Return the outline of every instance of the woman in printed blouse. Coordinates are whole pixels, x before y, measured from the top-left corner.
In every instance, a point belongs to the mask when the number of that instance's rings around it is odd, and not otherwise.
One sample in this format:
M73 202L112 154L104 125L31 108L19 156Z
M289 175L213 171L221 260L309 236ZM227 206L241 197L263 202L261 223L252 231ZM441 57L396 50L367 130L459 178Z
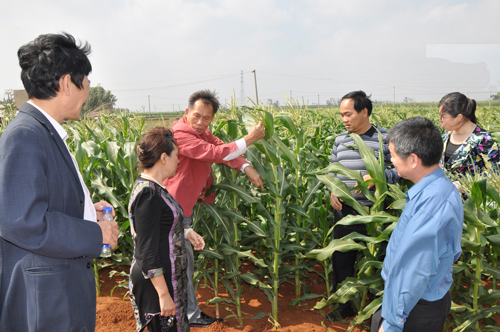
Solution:
M476 109L476 103L474 99L470 99L458 92L454 92L446 95L441 99L439 106L440 122L442 127L446 131L443 136L444 144L443 159L442 157L441 164L444 169L454 175L460 175L468 173L473 175L477 172L481 174L486 173L490 170L499 170L498 165L500 158L497 143L493 141L490 133L478 126L475 113Z
M148 331L189 331L189 325L187 317L187 281L186 270L187 258L183 243L184 239L184 229L182 223L183 213L181 208L162 184L165 179L174 175L178 166L177 147L172 132L164 127L155 127L146 133L136 147L136 153L139 159L139 166L144 170L135 182L129 204L129 215L134 243L134 255L130 271L130 299L132 303L138 331L144 331L147 326Z

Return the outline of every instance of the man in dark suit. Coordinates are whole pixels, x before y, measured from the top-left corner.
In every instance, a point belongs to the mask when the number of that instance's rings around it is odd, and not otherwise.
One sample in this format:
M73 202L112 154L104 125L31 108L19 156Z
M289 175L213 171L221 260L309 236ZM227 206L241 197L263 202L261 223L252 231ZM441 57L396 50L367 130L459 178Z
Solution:
M100 255L102 244L110 244L113 249L117 243L118 227L115 221L104 221L97 223L104 206L110 206L107 202L92 203L89 193L78 170L76 162L70 154L65 141L68 136L61 124L64 119L76 120L88 96L90 83L87 77L91 70L91 65L87 57L90 52L90 45L78 46L71 35L66 34L58 35L51 34L40 36L33 41L21 47L18 52L19 63L22 69L21 78L30 100L22 105L16 118L10 122L0 139L0 331L94 331L96 306L95 280L90 261Z

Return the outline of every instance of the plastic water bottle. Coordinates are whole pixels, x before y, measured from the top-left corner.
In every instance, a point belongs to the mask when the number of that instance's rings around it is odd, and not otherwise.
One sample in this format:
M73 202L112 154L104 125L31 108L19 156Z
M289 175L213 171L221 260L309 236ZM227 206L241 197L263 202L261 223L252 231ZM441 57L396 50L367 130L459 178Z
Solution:
M103 213L101 216L100 221L112 221L113 219L112 212L112 208L110 207L104 207L103 209ZM112 255L112 250L110 245L108 244L104 244L103 243L100 257L111 257Z

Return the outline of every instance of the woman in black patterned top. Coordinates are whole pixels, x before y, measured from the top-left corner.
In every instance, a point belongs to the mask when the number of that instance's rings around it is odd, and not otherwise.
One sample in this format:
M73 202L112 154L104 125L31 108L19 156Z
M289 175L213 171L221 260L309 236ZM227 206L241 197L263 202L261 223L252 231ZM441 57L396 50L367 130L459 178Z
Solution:
M178 150L172 132L164 127L155 127L146 133L136 147L136 153L139 158L139 165L144 170L135 182L129 204L129 215L134 243L134 256L130 271L130 298L133 306L138 331L144 331L147 326L148 331L190 331L187 316L187 278L186 274L187 258L183 243L184 239L184 229L182 224L183 212L181 208L162 184L165 179L174 175L178 164L177 154Z
M477 125L477 121L475 113L476 107L476 103L474 99L470 99L458 92L446 94L439 103L440 123L445 132L443 136L444 144L443 156L441 164L445 171L455 175L482 173L486 173L492 170L498 172L500 157L497 144L492 138L490 133Z

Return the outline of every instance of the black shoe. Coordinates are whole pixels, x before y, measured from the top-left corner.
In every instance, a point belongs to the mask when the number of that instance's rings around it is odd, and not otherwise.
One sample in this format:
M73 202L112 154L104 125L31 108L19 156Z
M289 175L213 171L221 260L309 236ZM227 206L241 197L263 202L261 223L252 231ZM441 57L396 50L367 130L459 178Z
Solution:
M352 308L348 307L349 308L344 308L338 309L336 310L341 319L345 320L346 318L355 316L356 314L354 310ZM335 314L335 310L334 310L327 315L326 318L333 322L333 321L337 321L339 320Z
M189 323L190 327L207 327L214 323L215 322L221 322L224 320L215 318L209 316L203 312L201 312L200 317L199 317L194 321Z

